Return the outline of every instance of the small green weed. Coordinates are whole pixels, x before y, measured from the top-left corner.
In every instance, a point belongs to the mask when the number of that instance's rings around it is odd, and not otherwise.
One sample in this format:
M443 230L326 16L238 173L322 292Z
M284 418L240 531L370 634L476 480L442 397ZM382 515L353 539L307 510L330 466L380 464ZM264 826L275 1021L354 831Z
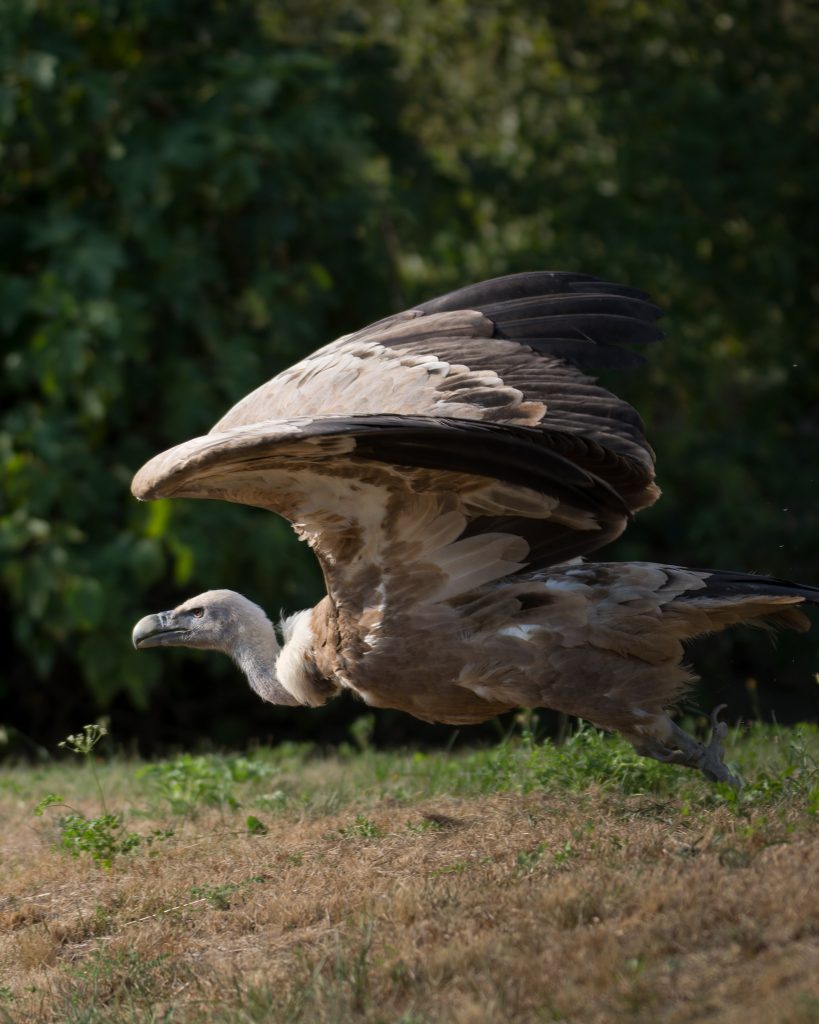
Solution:
M125 831L123 817L117 814L105 813L89 818L67 804L57 794L48 794L37 805L34 810L35 815L41 816L47 807L60 806L68 808L70 813L63 815L58 822L60 833L58 847L76 858L87 853L97 864L106 869L110 868L114 857L131 852L144 844L151 848L155 842L165 841L173 836L173 829L155 830L147 835Z
M205 899L213 907L220 910L228 910L231 905L231 898L234 894L250 885L264 883L269 876L261 875L254 875L240 882L227 882L215 885L192 886L190 892L192 899Z
M417 822L407 820L404 825L408 831L415 834L423 834L431 832L439 832L443 830L444 826L442 822L435 818L426 817Z
M381 838L384 834L383 830L374 822L364 815L359 814L351 825L345 826L338 830L343 837L349 839L363 838L368 839Z
M523 875L531 873L542 861L548 849L548 843L540 842L533 849L520 851L516 856L515 869L515 875ZM567 841L553 853L552 860L555 867L563 868L578 855L571 841Z
M90 819L79 813L70 813L60 818L60 847L76 858L85 853L89 854L95 862L105 868L109 868L115 856L128 853L140 845L141 837L135 833L124 831L121 816L110 814L104 814Z
M193 815L199 806L238 808L240 804L234 792L236 785L265 779L275 772L273 766L241 756L226 757L183 754L171 761L157 763L144 767L137 772L137 779L145 779L160 798L168 803L173 813L181 815Z
M545 842L540 842L531 850L518 852L515 864L515 875L523 875L531 873L540 862L549 845Z
M260 819L252 814L246 817L246 827L249 834L258 836L267 835L269 830L266 824Z
M66 802L62 796L52 793L43 797L34 808L34 815L41 816L48 807L64 807L69 811L59 819L59 838L58 847L76 858L86 853L99 865L105 869L109 869L115 857L129 853L143 845L150 847L157 841L163 841L173 836L173 830L155 830L146 836L124 830L124 816L109 812L93 755L94 748L107 733L107 727L100 722L83 726L82 732L70 735L57 746L67 749L85 758L90 764L101 807L101 814L90 818Z
M555 866L560 867L565 867L569 861L576 857L577 853L574 848L571 842L569 840L555 852L553 857Z
M226 910L230 908L230 898L239 888L238 883L226 883L218 885L193 886L190 890L190 894L193 899L206 899L211 906L220 910Z

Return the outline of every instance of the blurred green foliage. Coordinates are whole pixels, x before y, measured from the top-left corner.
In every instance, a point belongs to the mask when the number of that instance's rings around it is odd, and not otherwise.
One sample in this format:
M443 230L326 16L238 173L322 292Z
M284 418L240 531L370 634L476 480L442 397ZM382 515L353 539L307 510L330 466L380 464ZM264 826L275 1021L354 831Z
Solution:
M227 743L277 730L292 720L256 706L224 659L133 655L128 634L137 617L210 586L235 586L270 609L305 607L322 592L317 568L283 522L250 509L187 502L140 506L128 496L131 473L156 451L202 432L244 393L319 344L402 306L478 278L529 268L579 269L643 286L668 310L669 342L653 351L649 370L610 382L641 409L658 453L664 501L633 527L614 555L763 571L819 583L819 317L817 158L819 151L819 11L809 5L581 0L571 5L515 0L374 0L366 5L334 0L9 0L0 11L0 326L2 332L0 566L1 720L37 737L59 734L93 708L113 707L118 729L152 740L190 739L202 732ZM740 631L713 645L708 668L739 683L777 661L779 686L759 706L787 715L815 713L815 642L786 640L777 656ZM325 729L336 712L325 712L303 728Z

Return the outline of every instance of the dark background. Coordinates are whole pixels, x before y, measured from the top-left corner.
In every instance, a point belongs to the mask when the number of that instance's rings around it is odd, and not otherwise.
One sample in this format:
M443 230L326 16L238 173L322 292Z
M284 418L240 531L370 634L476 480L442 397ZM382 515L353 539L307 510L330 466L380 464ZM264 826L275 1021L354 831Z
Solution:
M0 12L0 316L2 375L0 550L0 725L10 752L42 749L101 713L110 714L115 740L147 753L174 746L241 745L255 738L342 739L359 707L346 698L318 712L280 711L260 704L225 657L187 652L134 653L128 636L135 619L212 586L237 588L275 614L313 604L323 590L317 567L283 522L256 510L209 503L137 504L129 495L130 476L152 453L205 431L240 396L315 347L397 309L473 280L523 269L578 269L644 287L667 311L668 341L653 350L648 370L607 380L645 415L665 496L604 556L752 570L819 584L819 199L819 9L806 3L538 2L227 0L223 2L12 0ZM698 646L693 659L709 682L702 706L729 699L732 714L790 721L817 717L818 636L770 638L736 629ZM379 712L377 742L448 742L453 730Z

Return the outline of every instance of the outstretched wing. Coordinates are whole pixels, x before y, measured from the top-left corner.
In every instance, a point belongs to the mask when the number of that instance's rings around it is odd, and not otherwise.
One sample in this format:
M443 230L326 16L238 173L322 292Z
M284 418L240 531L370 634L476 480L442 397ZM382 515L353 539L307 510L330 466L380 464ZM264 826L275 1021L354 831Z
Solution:
M500 278L451 293L335 341L274 378L234 406L208 434L157 456L138 473L132 489L139 498L182 496L216 498L264 507L285 516L316 550L335 601L355 605L359 595L384 585L438 601L523 568L534 569L594 551L622 533L631 513L653 502L659 493L653 482L653 455L636 412L579 370L580 365L631 366L641 358L624 345L655 340L657 311L639 291L581 275L542 272Z
M517 518L533 525L560 561L593 550L623 530L629 510L615 489L552 445L550 435L533 428L504 426L468 420L384 415L262 422L211 433L156 456L134 478L132 489L137 498L185 497L222 499L266 508L287 518L318 553L333 599L353 611L381 587L415 600L444 600L530 565L530 545L525 536L506 529L471 531L473 524Z
M629 347L657 340L662 334L652 323L661 313L641 291L578 274L539 272L512 275L473 285L395 315L327 345L255 390L230 410L212 429L216 432L273 419L384 414L442 417L536 429L550 436L549 446L610 483L633 513L654 502L659 494L654 482L654 459L637 412L581 371L585 367L630 367L644 360Z

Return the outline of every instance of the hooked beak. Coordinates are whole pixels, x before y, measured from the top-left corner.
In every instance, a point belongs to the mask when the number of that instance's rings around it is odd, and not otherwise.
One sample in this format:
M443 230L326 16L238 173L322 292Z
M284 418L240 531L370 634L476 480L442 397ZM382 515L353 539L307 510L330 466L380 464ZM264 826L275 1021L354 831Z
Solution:
M179 627L175 622L174 611L165 611L143 617L135 626L132 632L132 639L134 647L138 649L161 646L178 646L183 645L183 641L189 634L189 630Z

